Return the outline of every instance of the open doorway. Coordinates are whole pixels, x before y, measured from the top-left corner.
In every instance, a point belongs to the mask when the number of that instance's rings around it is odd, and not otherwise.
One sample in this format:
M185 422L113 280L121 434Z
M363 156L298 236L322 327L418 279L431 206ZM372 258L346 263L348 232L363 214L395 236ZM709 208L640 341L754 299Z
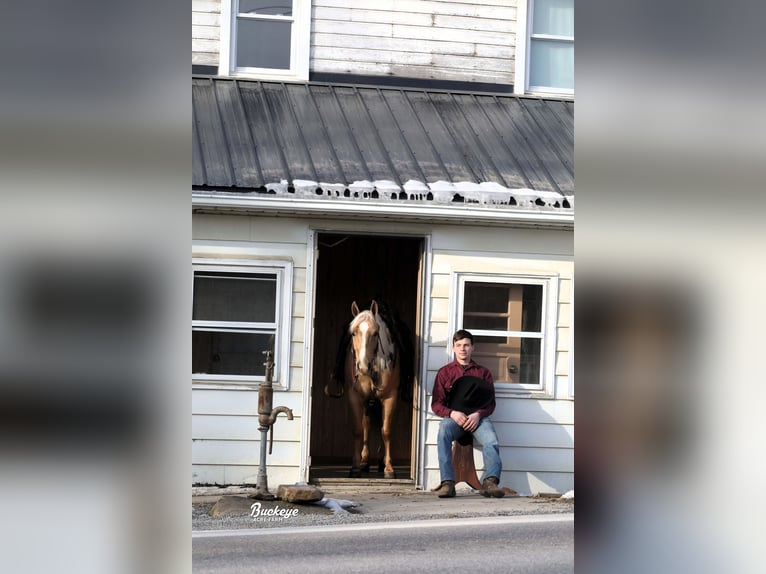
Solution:
M353 446L351 415L347 397L335 398L324 395L324 386L328 383L344 328L352 318L351 303L356 300L361 307L373 299L384 301L396 310L409 329L416 355L414 359L416 386L419 344L417 330L420 268L424 240L420 238L391 236L320 233L317 238L318 257L315 272L315 311L313 345L312 397L310 443L310 478L344 478L348 476ZM392 458L398 479L410 479L414 477L412 440L413 436L413 403L418 395L414 390L412 402L400 401L395 414L392 441ZM371 468L368 479L383 478L383 472L377 473L379 428L371 428L369 443Z

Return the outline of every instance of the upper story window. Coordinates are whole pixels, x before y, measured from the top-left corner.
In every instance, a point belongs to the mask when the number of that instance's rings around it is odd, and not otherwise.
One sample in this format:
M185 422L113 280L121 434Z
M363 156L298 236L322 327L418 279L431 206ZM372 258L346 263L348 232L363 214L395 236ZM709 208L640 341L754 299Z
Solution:
M311 0L222 0L221 31L220 74L255 77L265 79L308 79L310 19Z
M535 92L574 95L574 0L530 0L519 4L518 20L515 91L519 93Z

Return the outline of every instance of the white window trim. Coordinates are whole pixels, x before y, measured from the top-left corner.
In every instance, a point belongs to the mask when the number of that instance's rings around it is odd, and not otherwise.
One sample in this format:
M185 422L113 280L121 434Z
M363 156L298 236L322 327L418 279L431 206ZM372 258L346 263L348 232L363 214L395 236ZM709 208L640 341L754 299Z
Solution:
M519 383L495 382L496 395L510 397L524 396L538 398L555 398L555 371L559 285L560 279L558 274L484 274L455 272L453 276L453 293L455 294L452 313L453 323L450 334L462 328L464 297L464 288L467 281L494 283L504 283L541 285L543 289L542 307L541 336L544 343L541 348L541 365L540 382L534 385ZM454 358L451 345L447 352L450 359ZM471 334L480 335L484 331L472 329ZM525 338L531 335L524 333Z
M529 58L531 53L530 44L532 36L531 29L533 11L532 6L534 0L519 0L517 8L516 35L516 47L514 71L514 94L519 95L531 94L536 95L574 96L574 90L549 87L529 86L528 72L530 68ZM538 34L534 37L545 39L573 41L573 37Z
M255 259L241 260L201 258L193 258L192 283L195 271L216 271L220 272L231 271L245 273L277 273L277 306L275 348L276 353L272 387L277 390L289 390L289 378L290 357L293 262L288 260L265 260ZM264 381L266 377L234 375L192 374L192 382L195 388L243 388L250 389ZM237 323L236 327L223 329L234 332L252 329L256 331L267 324L255 323ZM192 327L201 327L210 326L211 322L203 321L192 321ZM222 322L212 322L215 326L220 326Z
M309 77L310 42L311 0L296 0L293 15L293 34L291 46L291 68L287 70L277 70L270 68L235 67L231 57L236 45L236 28L235 24L237 0L221 0L220 32L219 75L223 76L242 77L281 81L286 80L308 81ZM264 15L261 19L285 20L284 18L270 17Z

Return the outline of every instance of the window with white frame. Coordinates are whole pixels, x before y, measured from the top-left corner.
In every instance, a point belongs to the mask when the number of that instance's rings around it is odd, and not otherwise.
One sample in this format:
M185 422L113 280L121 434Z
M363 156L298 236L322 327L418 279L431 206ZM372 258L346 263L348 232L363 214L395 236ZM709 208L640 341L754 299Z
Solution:
M509 277L462 275L458 279L459 291L458 320L459 328L467 329L473 334L475 347L472 359L490 369L499 389L526 391L541 391L552 393L552 373L555 350L555 312L548 312L553 304L548 302L557 291L558 279L552 276L542 277L515 276Z
M219 63L221 75L242 75L268 79L308 79L311 0L223 0L221 15L221 49Z
M519 23L517 37L524 40L517 41L515 92L517 93L536 92L566 94L574 94L574 0L529 0L520 4Z
M273 381L276 386L286 388L289 345L291 263L283 262L277 265L210 264L198 263L194 265L194 278L192 324L192 371L195 382L256 383L265 379L265 351L273 350L275 367Z

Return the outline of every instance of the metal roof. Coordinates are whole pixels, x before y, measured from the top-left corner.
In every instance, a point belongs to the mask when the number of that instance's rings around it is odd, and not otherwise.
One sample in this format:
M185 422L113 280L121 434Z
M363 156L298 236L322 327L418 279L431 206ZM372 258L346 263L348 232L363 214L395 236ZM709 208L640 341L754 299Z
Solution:
M428 203L460 201L570 211L574 193L573 145L574 101L497 94L317 83L286 83L193 77L193 185L197 191L234 193L260 191L315 199L325 197L409 199Z

